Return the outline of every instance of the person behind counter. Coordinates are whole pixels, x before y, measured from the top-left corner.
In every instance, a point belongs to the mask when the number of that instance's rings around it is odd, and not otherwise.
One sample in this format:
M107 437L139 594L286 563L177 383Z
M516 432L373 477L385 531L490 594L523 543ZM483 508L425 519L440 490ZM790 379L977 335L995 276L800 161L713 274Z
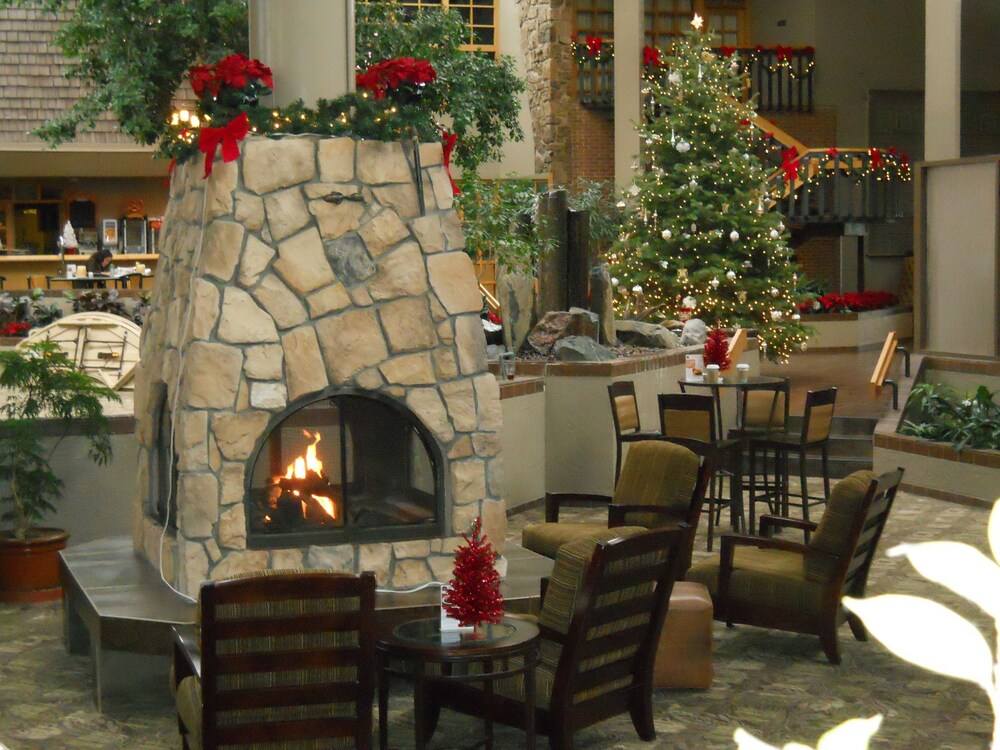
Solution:
M88 259L86 263L86 267L87 271L96 274L101 274L108 273L112 258L112 252L108 249L101 247L98 251L92 254Z

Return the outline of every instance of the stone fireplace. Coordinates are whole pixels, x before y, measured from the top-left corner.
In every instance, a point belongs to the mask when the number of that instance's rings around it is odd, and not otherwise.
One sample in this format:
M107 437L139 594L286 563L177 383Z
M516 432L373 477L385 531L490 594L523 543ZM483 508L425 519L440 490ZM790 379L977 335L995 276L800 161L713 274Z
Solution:
M250 570L297 567L376 571L381 584L399 588L450 577L454 548L477 514L502 542L499 391L495 377L487 372L478 287L452 202L451 186L437 144L421 145L419 179L412 150L400 144L298 136L246 139L237 162L215 162L213 174L204 180L200 158L180 166L173 175L150 316L143 332L135 395L139 457L134 538L135 548L159 566L171 584L192 596L203 581Z

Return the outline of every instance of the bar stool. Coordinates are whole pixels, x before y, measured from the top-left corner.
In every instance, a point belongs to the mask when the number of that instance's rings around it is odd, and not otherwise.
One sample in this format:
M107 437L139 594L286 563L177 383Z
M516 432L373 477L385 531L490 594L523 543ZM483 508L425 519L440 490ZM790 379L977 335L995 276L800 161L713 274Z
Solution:
M615 486L618 482L622 463L622 443L656 439L660 437L661 433L655 430L649 431L642 431L640 422L634 382L630 380L612 382L608 387L608 392L613 420L616 444Z
M715 401L712 395L680 394L658 394L658 405L661 423L661 430L664 439L686 439L711 445L717 457L726 452L733 452L740 449L740 442L733 440L720 440L716 434ZM706 495L708 522L708 532L707 549L712 550L715 526L720 523L722 507L730 507L730 513L742 517L742 508L733 508L734 489L733 482L739 481L732 472L721 469L719 460L712 475L710 491ZM721 491L722 477L727 475L731 477L729 499L723 499Z
M758 500L755 489L754 463L756 451L772 449L776 452L774 507L779 515L788 515L789 503L789 454L793 452L798 455L799 467L801 507L803 520L809 521L809 508L814 505L825 504L829 498L830 488L828 464L828 445L837 391L832 387L807 393L802 425L800 432L790 432L787 428L779 432L765 432L749 439L751 471L750 478L749 524L753 528L755 513L755 505ZM805 466L808 452L819 449L821 456L824 493L822 498L808 494ZM772 495L767 493L760 497L771 506Z
M769 486L768 451L763 451L761 471L756 471L755 456L749 456L748 443L751 438L760 437L770 432L781 432L785 430L789 418L790 384L788 378L783 378L778 383L755 383L743 385L740 389L737 410L737 426L729 430L728 437L742 442L741 449L748 454L748 461L744 464L749 470L742 479L742 489L751 491L750 474L761 479L765 494L777 491ZM750 526L750 533L754 533L754 527Z

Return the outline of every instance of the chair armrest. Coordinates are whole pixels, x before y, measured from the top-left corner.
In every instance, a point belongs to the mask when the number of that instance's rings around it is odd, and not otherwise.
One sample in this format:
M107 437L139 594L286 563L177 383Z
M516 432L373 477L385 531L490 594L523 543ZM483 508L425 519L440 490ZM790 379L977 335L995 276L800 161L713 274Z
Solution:
M201 657L197 634L193 625L177 625L173 629L175 679L178 684L184 677L193 676L200 678L201 666Z
M687 521L687 518L679 514L676 509L659 506L636 504L611 504L608 508L608 527L612 528L625 525L625 516L629 513L646 513L669 517L669 519L674 520L679 524Z
M632 442L658 439L662 437L661 433L657 430L647 431L621 434L620 439L623 442Z
M546 576L541 578L539 583L540 589L539 588L540 594L539 609L544 604L544 600L546 595L547 589L549 582L549 578L550 577Z
M759 528L761 536L768 536L768 532L771 527L783 527L800 529L811 532L816 530L818 524L814 522L808 521L801 519L770 515L764 515L759 518Z

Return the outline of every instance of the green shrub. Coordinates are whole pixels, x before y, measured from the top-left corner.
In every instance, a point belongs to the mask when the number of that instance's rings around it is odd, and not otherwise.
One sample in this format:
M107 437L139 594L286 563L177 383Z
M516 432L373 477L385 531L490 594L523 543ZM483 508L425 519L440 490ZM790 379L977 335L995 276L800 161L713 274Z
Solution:
M1000 450L1000 406L995 400L995 393L991 392L984 386L979 386L974 393L963 397L947 385L928 383L921 383L914 387L907 402L905 413L912 417L903 421L899 433L929 440L953 443L957 451L969 448Z

